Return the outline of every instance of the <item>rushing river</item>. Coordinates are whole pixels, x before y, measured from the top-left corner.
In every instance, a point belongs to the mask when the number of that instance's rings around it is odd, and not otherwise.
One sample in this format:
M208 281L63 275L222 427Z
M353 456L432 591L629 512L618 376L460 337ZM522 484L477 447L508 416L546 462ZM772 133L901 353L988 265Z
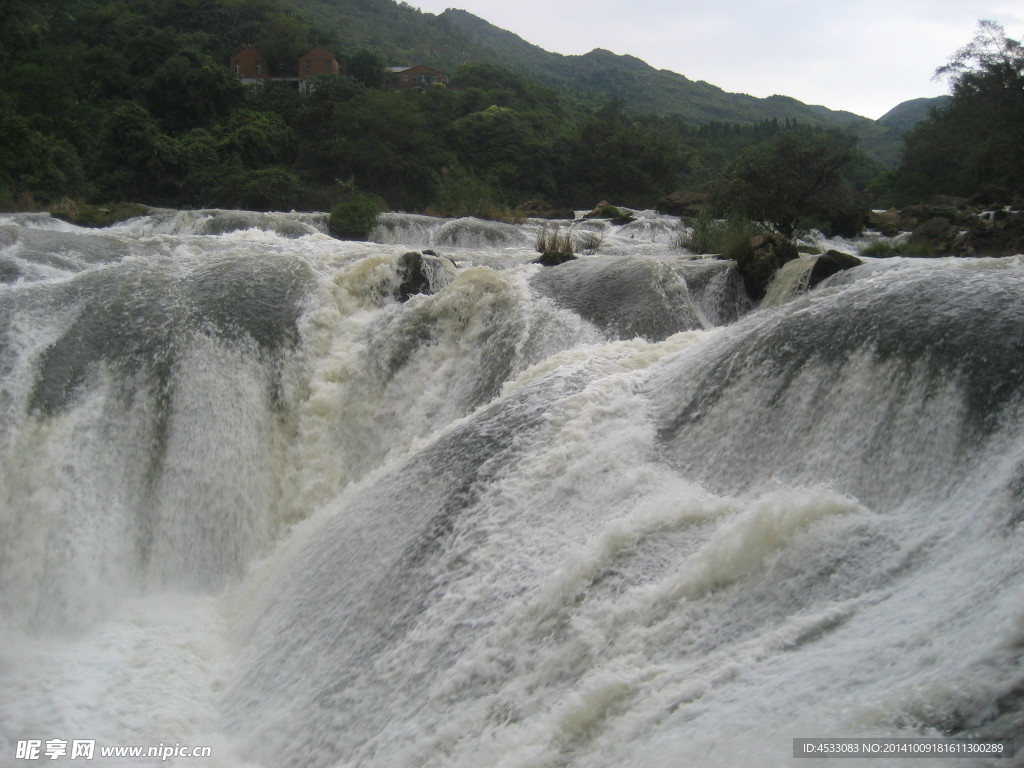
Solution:
M633 224L576 223L593 254L551 269L531 264L540 221L517 225L388 214L368 244L331 240L316 215L159 211L105 230L85 230L37 214L0 215L0 765L28 765L26 742L36 741L47 764L215 766L219 768L623 768L836 765L834 759L792 757L798 737L1013 738L1024 755L1024 258L870 260L808 291L775 289L763 308L750 304L732 264L687 253L675 246L677 220L644 212ZM100 757L109 745L210 746L210 757ZM914 766L1011 766L1015 759L968 757L912 760ZM409 251L424 252L419 286L409 291ZM902 759L841 760L842 766L907 765ZM75 741L95 741L95 759L72 758Z

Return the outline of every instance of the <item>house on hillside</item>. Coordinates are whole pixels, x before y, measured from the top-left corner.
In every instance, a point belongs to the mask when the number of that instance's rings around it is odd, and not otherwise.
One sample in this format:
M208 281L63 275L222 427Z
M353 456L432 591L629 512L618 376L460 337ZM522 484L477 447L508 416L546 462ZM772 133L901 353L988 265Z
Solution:
M239 77L245 85L254 85L271 81L280 82L297 83L301 90L308 92L312 87L310 78L327 74L339 75L341 68L338 61L325 49L318 45L297 60L297 70L286 74L279 72L271 76L269 62L252 45L248 45L230 58L230 70Z
M318 45L299 59L298 64L298 74L300 78L329 74L339 74L340 68L338 61L326 50Z
M261 82L268 77L268 64L265 58L250 44L230 58L230 67L232 72L241 78L242 82L248 84Z
M448 78L444 73L423 65L414 66L395 66L387 68L390 84L394 90L400 90L408 88L415 88L422 90L432 85L448 86Z

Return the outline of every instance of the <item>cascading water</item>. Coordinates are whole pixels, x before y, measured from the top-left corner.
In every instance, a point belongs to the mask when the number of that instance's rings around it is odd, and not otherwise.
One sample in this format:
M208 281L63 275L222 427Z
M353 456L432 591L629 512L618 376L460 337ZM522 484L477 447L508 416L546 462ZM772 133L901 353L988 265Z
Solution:
M792 739L822 737L980 737L1024 739L1024 263L1021 259L871 261L775 306L752 309L730 264L683 255L665 234L672 221L647 214L631 226L586 223L603 237L598 254L551 269L530 264L539 223L512 226L390 214L369 244L331 240L317 215L160 211L107 230L86 231L40 216L0 216L0 765L16 764L19 741L93 740L99 745L210 745L212 757L95 758L98 765L325 766L816 766L833 760L792 758ZM403 289L409 250L427 248L425 291L411 296ZM1014 760L974 757L915 760L915 765L1012 765ZM842 765L902 765L882 757Z

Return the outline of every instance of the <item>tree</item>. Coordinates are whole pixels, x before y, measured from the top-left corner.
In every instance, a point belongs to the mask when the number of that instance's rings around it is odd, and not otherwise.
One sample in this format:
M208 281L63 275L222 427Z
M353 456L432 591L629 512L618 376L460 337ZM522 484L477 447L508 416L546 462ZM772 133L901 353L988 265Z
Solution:
M1002 27L994 22L982 20L973 40L954 54L947 63L937 69L936 76L950 80L952 99L948 106L934 112L906 135L900 166L894 175L893 186L897 201L907 201L937 194L968 196L985 186L1001 186L1024 193L1024 77L1024 48L1019 41L1007 37Z
M620 99L613 99L583 122L576 134L564 138L558 145L566 160L566 176L571 179L572 205L591 204L598 200L606 200L633 207L652 205L657 198L680 187L682 176L689 169L691 153L677 137L663 135L656 124L625 113L625 103Z
M460 159L469 166L487 175L498 188L531 196L548 194L554 185L554 180L550 178L551 160L550 149L513 109L493 105L482 111L472 113L455 121L451 127L451 137Z
M294 153L295 139L293 131L278 114L271 112L260 112L242 108L234 111L221 131L221 152L237 157L246 167L255 168L276 165Z
M380 52L363 48L345 58L346 73L367 88L382 88L386 83L385 70L386 60Z
M126 103L114 108L100 133L100 152L92 159L95 164L93 171L102 197L108 200L130 200L134 202L155 203L163 202L173 184L172 171L177 166L176 144L172 138L161 132L155 119L147 110L136 104Z
M800 127L781 131L773 138L749 150L723 172L713 189L713 200L722 213L730 211L741 214L787 237L792 237L797 228L814 220L834 221L836 217L861 208L866 219L867 206L859 202L843 177L843 171L854 162L856 137L836 131L817 130Z
M440 181L439 170L447 165L451 156L441 148L441 141L427 131L422 101L416 92L394 93L378 91L370 91L336 106L335 130L318 148L322 173L329 174L331 179L353 179L359 188L386 197L391 205L407 209L421 209L436 199Z
M33 129L27 120L7 110L0 108L0 196L16 197L25 193L40 201L51 201L65 195L85 192L87 188L86 176L79 158L74 149L65 140L43 134ZM0 99L1 108L5 101Z
M150 111L168 130L178 130L193 127L210 125L214 120L227 114L233 107L242 103L243 88L223 64L217 63L205 54L193 49L184 49L167 58L149 78L146 90L146 100Z

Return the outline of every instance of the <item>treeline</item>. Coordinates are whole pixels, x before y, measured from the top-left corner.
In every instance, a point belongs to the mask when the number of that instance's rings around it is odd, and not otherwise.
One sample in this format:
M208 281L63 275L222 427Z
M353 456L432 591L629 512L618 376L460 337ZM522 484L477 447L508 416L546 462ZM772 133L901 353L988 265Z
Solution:
M954 85L952 103L909 134L901 167L889 173L857 149L851 137L773 119L745 125L722 123L695 126L678 117L637 114L616 98L595 110L491 63L469 63L450 73L451 87L393 93L386 85L384 56L373 50L344 50L338 39L295 14L283 0L5 0L0 17L0 208L50 204L63 198L102 203L123 200L176 207L327 210L353 192L374 195L382 207L447 215L499 215L534 199L557 209L588 207L603 199L631 207L646 207L674 190L710 191L727 207L727 192L745 186L748 203L765 162L772 177L795 175L784 163L802 146L829 146L844 158L828 191L828 217L856 218L847 207L915 200L937 193L967 195L986 183L1022 188L1021 47L992 23L946 67ZM228 59L249 40L270 60L271 73L294 74L295 59L318 42L341 56L346 75L321 77L308 93L282 81L246 88L229 72Z
M393 92L386 88L383 56L368 50L351 51L343 60L346 76L321 78L309 94L281 81L247 89L228 71L228 58L249 39L269 58L271 73L288 74L298 56L317 42L338 52L338 42L291 12L281 0L63 0L8 0L0 12L5 34L0 44L0 197L7 208L30 202L44 205L64 197L96 202L126 200L166 206L325 209L354 189L377 196L386 207L449 214L489 214L538 198L555 207L583 207L605 198L627 206L650 206L663 194L680 188L703 189L743 150L787 128L776 120L748 126L715 125L696 128L677 119L633 114L614 98L597 111L582 108L547 88L494 65L473 62L451 73L451 89Z
M900 165L885 181L879 193L888 202L899 205L922 201L936 194L964 197L1000 191L1005 203L1015 195L1024 198L1024 49L1019 41L1008 37L1000 25L991 21L981 21L974 39L953 55L947 64L939 68L936 74L950 81L952 98L946 107L933 111L929 119L918 123L907 135Z
M551 91L492 65L471 63L453 74L451 89L395 93L384 88L383 58L371 51L354 51L346 63L347 76L321 78L309 94L300 93L293 84L269 82L265 87L246 88L228 71L228 58L248 37L271 59L271 71L282 71L317 40L328 47L332 43L276 0L124 0L120 2L8 0L0 14L5 33L0 54L0 192L11 205L28 198L44 204L64 196L96 201L124 199L159 205L323 209L352 187L379 196L389 208L419 210L512 205L538 196L556 205L584 204L603 197L643 206L682 183L691 153L680 142L628 117L618 102L592 114L571 105Z

